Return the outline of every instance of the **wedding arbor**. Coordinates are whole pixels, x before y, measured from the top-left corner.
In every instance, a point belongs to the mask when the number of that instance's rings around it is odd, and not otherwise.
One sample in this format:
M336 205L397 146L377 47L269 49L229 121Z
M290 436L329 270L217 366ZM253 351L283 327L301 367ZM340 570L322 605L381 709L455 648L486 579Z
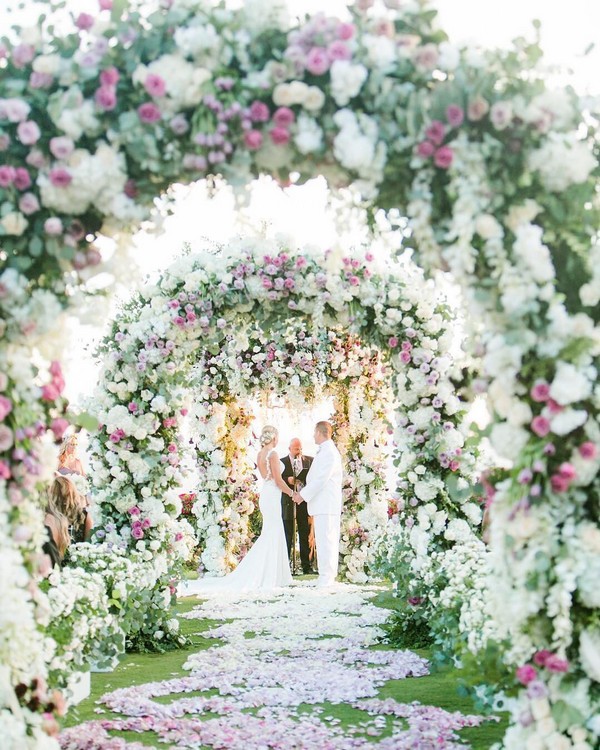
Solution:
M45 706L42 679L52 656L44 651L45 597L31 584L43 535L37 495L52 466L51 444L65 429L58 318L62 306L76 311L89 276L103 267L95 239L100 232L114 239L117 259L127 244L128 231L146 217L154 197L175 181L195 179L217 171L238 184L263 171L279 176L324 174L333 186L351 185L375 208L398 207L407 217L407 239L425 273L444 267L463 288L469 311L474 386L486 392L494 420L490 435L493 447L512 464L492 490L489 555L484 566L493 584L474 590L465 571L484 553L454 509L468 505L467 489L455 481L452 457L438 454L438 431L428 428L438 397L446 409L453 396L450 386L410 413L418 419L400 427L415 438L405 449L406 495L417 502L402 509L398 546L388 554L402 594L425 603L427 619L446 633L457 623L446 621L445 596L464 604L453 610L469 649L479 646L470 635L485 621L499 644L508 670L507 690L523 686L505 747L540 746L550 735L555 746L589 748L598 734L597 594L599 441L597 375L599 278L596 120L571 90L547 91L536 45L523 42L504 53L457 49L435 25L435 14L423 4L358 2L344 22L318 15L294 27L278 4L253 2L236 11L192 1L122 6L101 0L101 21L82 13L73 22L72 32L58 38L49 23L4 44L0 72L1 308L5 340L0 351L1 483L3 602L11 602L9 613L0 615L5 737L42 737L42 720L31 705ZM147 585L123 590L152 592L149 605L159 622L173 577L166 550L186 551L187 530L176 528L177 503L165 494L176 473L178 446L157 432L168 430L152 412L130 413L128 404L101 435L119 447L106 477L104 506L116 508L104 531L124 539L124 513L139 507L138 549L122 556L124 567L138 559ZM160 294L154 315L166 326L156 341L183 341L177 355L197 345L189 331L202 331L198 297L190 311L166 307ZM162 495L131 496L138 481L120 465L121 442L154 440L146 484L156 481ZM338 269L340 293L354 301L353 315L369 309L379 331L376 305L354 294L369 285L360 275ZM399 302L377 346L387 351L413 328ZM133 334L124 332L123 357L138 355L143 312ZM407 591L397 561L409 555L414 590ZM217 279L231 299L248 291L225 278ZM409 399L414 380L399 378L393 386ZM120 390L135 396L139 375L130 374ZM177 374L178 360L170 353L156 359ZM435 579L449 584L432 587L427 560L434 558ZM124 493L121 509L110 496L112 483ZM424 358L417 369L426 381L432 363ZM440 558L429 554L443 538ZM190 293L213 297L200 285ZM474 625L472 600L481 616ZM152 402L138 397L138 410Z

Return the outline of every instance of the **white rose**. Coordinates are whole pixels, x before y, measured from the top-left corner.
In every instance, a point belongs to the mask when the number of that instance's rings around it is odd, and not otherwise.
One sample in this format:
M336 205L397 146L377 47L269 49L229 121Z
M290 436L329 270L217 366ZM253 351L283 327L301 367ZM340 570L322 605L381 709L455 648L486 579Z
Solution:
M35 72L55 76L59 71L61 63L61 56L54 54L49 54L45 55L40 55L33 60L32 67Z
M571 364L560 361L557 365L556 373L550 388L550 397L560 404L564 405L583 400L589 397L592 391L592 384L585 374Z
M587 421L588 415L587 411L583 410L567 409L557 414L552 416L550 420L551 431L557 435L563 436L568 434L582 425Z
M351 99L358 95L363 84L368 76L368 72L364 65L360 64L353 64L346 60L335 60L330 68L331 80L331 89L332 95L337 104L342 107L348 104Z
M292 99L292 94L290 84L286 83L278 84L274 89L272 96L274 104L279 107L283 106L288 107L295 103Z
M316 86L310 86L303 99L302 104L305 109L311 112L317 112L322 108L325 102L325 95L321 89Z
M4 234L19 236L23 234L28 226L28 222L20 212L10 212L5 214L0 221L0 225L4 230Z

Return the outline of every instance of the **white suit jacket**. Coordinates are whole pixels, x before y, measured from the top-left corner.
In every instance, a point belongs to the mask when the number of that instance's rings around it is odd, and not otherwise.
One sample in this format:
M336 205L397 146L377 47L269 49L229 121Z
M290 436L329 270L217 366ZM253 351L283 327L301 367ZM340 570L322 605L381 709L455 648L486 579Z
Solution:
M327 440L320 445L308 473L305 486L301 491L302 498L306 500L309 515L341 515L342 503L342 463L340 454L332 440Z

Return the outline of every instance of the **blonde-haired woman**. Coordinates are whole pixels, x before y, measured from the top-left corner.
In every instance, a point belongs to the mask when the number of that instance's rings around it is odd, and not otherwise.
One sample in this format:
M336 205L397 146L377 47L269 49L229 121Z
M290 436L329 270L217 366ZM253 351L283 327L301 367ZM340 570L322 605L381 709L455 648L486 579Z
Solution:
M78 442L78 438L76 434L70 434L64 438L59 450L58 463L58 468L61 474L76 473L85 476L82 464L77 455Z
M183 595L207 593L211 591L239 592L244 591L271 590L292 584L281 510L281 492L292 496L292 491L282 478L281 472L283 465L279 458L275 449L278 441L278 430L271 426L265 426L262 431L259 440L261 446L257 456L257 464L263 483L259 499L259 506L263 519L262 531L249 551L233 572L221 579L205 579L186 583L181 592Z
M59 564L61 563L68 545L72 542L77 543L87 541L91 534L93 523L86 506L86 499L78 491L75 485L67 476L57 475L48 491L48 501L46 511L46 524L50 535L49 546L45 551L50 555L55 565L53 543L59 553ZM66 538L64 531L66 525Z

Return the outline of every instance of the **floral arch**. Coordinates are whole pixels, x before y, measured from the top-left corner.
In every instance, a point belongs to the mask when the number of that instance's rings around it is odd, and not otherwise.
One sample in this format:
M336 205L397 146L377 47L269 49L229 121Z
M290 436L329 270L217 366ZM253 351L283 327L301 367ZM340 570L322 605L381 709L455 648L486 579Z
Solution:
M551 90L546 85L537 44L520 40L506 53L456 47L445 37L427 3L359 0L342 21L317 15L295 24L280 4L255 0L235 10L194 0L112 2L99 0L99 19L83 13L67 20L71 30L59 38L52 16L0 43L0 329L0 520L8 590L2 601L17 601L19 629L0 619L7 686L26 685L25 706L36 677L47 674L44 595L30 584L43 534L38 495L52 465L52 442L65 428L59 319L61 307L77 312L91 275L104 268L99 234L114 240L113 271L128 243L128 231L147 217L156 195L176 181L186 182L218 171L238 185L262 171L279 176L325 174L332 185L353 185L374 210L396 208L406 215L400 225L424 270L448 269L465 294L473 367L467 380L487 395L493 422L489 438L510 465L490 487L490 555L476 549L489 565L493 582L482 586L496 633L507 669L506 689L522 692L504 746L541 745L545 718L519 722L519 715L530 715L531 696L522 684L535 679L537 693L546 695L559 742L594 744L598 736L598 607L594 586L598 554L600 440L597 393L599 276L597 111L569 89ZM428 590L427 549L435 536L462 538L465 529L436 517L439 507L426 501L422 508L401 510L400 541L390 560L402 599ZM170 511L157 503L150 547L123 557L123 566L185 543L172 526ZM473 586L461 570L474 568L465 543L454 557L440 560L441 570L465 603L473 600ZM4 736L40 735L41 719L27 708L17 713L7 698ZM416 559L418 592L412 592L401 573L404 549ZM537 663L548 649L569 665L566 678ZM153 583L170 579L161 554L144 590L167 591ZM421 475L399 468L409 494ZM443 625L445 598L425 618ZM122 539L121 512L115 509L115 524L106 533ZM117 461L110 468L111 484L127 474ZM436 477L440 456L421 465ZM464 490L446 478L443 495ZM420 445L406 452L408 465L422 452ZM178 470L168 463L165 489Z
M92 402L101 429L93 444L93 472L96 494L111 531L101 538L117 547L153 553L153 564L164 555L164 569L172 572L174 558L190 543L180 525L182 468L188 448L180 433L183 417L194 420L200 487L193 511L203 550L202 561L210 574L225 573L247 545L250 483L246 448L250 424L247 411L238 401L256 390L283 390L289 377L302 395L315 398L329 382L337 385L336 422L348 461L356 466L347 486L344 537L345 567L351 580L366 580L388 520L387 496L380 493L384 468L375 441L387 432L390 402L397 403L397 440L404 446L404 474L413 477L415 466L436 460L438 476L420 477L417 490L430 500L445 492L444 474L469 476L473 462L462 451L464 438L457 429L461 415L450 378L456 369L450 352L455 340L451 312L432 284L411 264L389 262L383 275L369 252L344 257L339 254L319 255L267 240L239 240L221 254L187 255L167 270L157 285L144 289L117 320L103 346L104 372ZM477 524L481 513L464 495L452 514ZM451 464L437 461L439 455L455 456ZM413 445L413 465L405 459ZM160 627L148 617L148 628Z

